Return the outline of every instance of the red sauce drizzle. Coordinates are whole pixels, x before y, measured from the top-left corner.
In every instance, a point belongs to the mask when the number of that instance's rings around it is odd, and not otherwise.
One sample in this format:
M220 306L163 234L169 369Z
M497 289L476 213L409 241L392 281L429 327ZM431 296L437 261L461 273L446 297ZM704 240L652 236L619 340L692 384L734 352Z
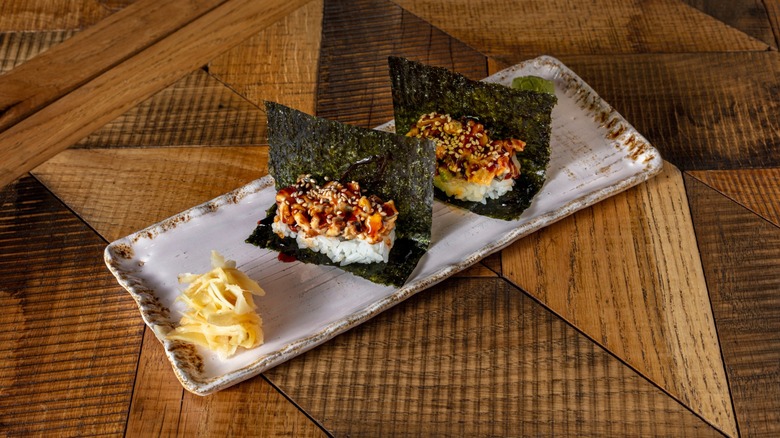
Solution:
M285 263L288 263L297 261L296 257L292 255L288 255L280 252L277 257L278 260Z

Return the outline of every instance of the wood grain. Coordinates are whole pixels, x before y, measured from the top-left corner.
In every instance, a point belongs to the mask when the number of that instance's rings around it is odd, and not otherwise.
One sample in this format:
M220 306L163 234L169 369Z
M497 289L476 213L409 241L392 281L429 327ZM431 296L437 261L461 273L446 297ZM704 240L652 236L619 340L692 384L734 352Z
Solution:
M717 436L723 435L601 348L502 279L451 279L415 296L362 325L305 354L267 372L269 378L336 436Z
M76 148L164 147L169 146L236 146L265 144L266 125L264 112L228 88L203 70L199 69L166 88L107 124L72 146Z
M718 0L681 0L687 4L731 26L736 28L757 39L775 48L778 47L767 13L768 4L774 2L765 2L761 0L733 0L725 3Z
M487 257L480 262L492 271L496 273L500 276L503 272L502 271L502 259L501 252L498 252Z
M267 147L219 147L163 148L81 149L67 150L35 169L32 173L38 178L105 239L111 241L146 227L179 212L235 189L267 173Z
M150 329L145 328L143 338L144 347L137 366L135 382L125 435L129 437L152 436L160 437L167 436L176 436L180 426L181 408L184 391L180 383L174 375L163 348Z
M740 432L744 436L777 436L780 432L780 296L780 229L693 178L686 176L686 182L695 229L721 343Z
M456 277L475 278L494 277L500 276L494 271L489 268L481 262L453 275Z
M723 171L693 171L687 174L720 192L727 197L777 226L780 226L780 169L775 168L767 169L747 169Z
M264 377L260 376L243 383L240 387L229 388L207 397L199 397L186 392L182 405L182 420L179 435L186 437L198 435L209 436L222 436L226 434L231 436L323 437L328 436L315 422L310 419L281 393L268 383Z
M577 54L600 55L610 54L745 51L766 51L769 46L677 0L629 1L618 2L607 0L599 0L583 3L538 0L519 3L494 0L475 2L468 0L442 2L434 0L394 0L400 6L486 55L511 64L543 54L558 56Z
M265 100L281 103L313 115L315 111L315 100L322 28L323 0L312 1L290 14L234 48L208 63L208 72L254 104L262 108Z
M0 4L0 31L29 31L52 30L81 29L88 27L102 20L117 11L117 0L28 0L23 1L5 1Z
M148 328L144 336L144 347L139 366L127 428L126 436L267 436L316 437L325 435L320 428L262 377L257 377L240 385L206 397L199 397L184 391L175 377L162 347Z
M41 53L75 35L77 31L71 30L63 30L59 31L23 32L14 32L0 33L0 74L4 74Z
M31 177L25 177L0 190L0 305L4 309L0 316L0 354L3 358L0 367L0 430L6 436L78 436L100 434L122 434L126 423L143 328L135 304L100 262L105 242L100 238Z
M780 47L780 3L773 1L766 1L765 5L767 12L768 18L770 22L774 37L776 42L775 47Z
M226 1L222 0L185 0L162 2L158 0L138 0L137 2L48 50L0 77L0 131L4 130L123 61L131 57Z
M0 187L22 173L28 171L123 113L200 66L301 6L306 0L281 1L277 0L230 0L138 54L27 118L0 134Z
M741 52L686 54L666 54L607 56L579 56L567 57L561 60L579 75L658 148L664 158L684 170L706 170L766 167L780 167L780 155L775 152L780 141L777 116L780 112L780 57L776 51L764 52Z
M372 128L391 120L393 115L387 56L392 55L402 56L419 61L452 69L473 78L486 77L486 61L485 57L388 1L382 0L360 0L353 2L326 2L323 21L324 27L317 99L317 115L346 123Z
M499 252L491 255L470 267L455 274L454 277L499 277L501 272L501 253Z
M502 253L504 275L573 325L711 423L731 436L735 436L737 432L719 345L680 172L667 163L662 174L644 184L596 204L517 242Z

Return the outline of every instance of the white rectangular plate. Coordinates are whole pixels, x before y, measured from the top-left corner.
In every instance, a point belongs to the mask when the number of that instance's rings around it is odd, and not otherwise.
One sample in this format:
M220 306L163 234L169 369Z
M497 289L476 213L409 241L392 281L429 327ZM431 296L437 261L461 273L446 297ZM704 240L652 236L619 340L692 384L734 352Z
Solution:
M275 191L272 178L266 177L110 244L105 250L105 262L111 271L137 302L143 319L162 343L176 375L187 390L200 395L208 394L252 377L326 341L476 262L516 240L579 210L642 182L660 171L663 162L656 150L629 124L576 75L559 61L550 57L541 57L513 66L484 80L509 85L515 76L537 75L554 81L559 104L554 107L551 146L552 153L547 181L529 209L516 221L503 221L480 216L439 202L435 202L431 246L405 285L400 288L378 285L335 268L277 261L277 254L245 243L246 238L274 201ZM264 322L265 343L257 348L242 351L226 361L203 349L165 339L165 335L179 320L182 304L174 301L184 288L177 281L177 275L184 272L201 273L210 270L210 250L216 250L261 284L267 295L255 299ZM393 129L391 122L380 128Z

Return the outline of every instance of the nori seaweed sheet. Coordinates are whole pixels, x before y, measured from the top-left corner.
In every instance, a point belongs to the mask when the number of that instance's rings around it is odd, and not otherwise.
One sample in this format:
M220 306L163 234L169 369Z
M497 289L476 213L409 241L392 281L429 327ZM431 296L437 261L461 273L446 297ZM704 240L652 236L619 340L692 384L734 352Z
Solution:
M527 142L524 151L516 154L521 165L520 174L512 190L498 199L489 199L485 203L463 201L448 197L444 192L435 188L435 197L482 215L507 220L517 219L530 204L543 185L550 156L551 112L558 99L554 95L530 90L520 90L496 84L474 81L443 68L429 66L399 57L389 57L393 103L397 133L405 135L421 115L433 112L446 113L456 118L471 117L481 122L491 133L491 137L499 139L517 138Z
M430 245L431 234L433 193L432 179L435 169L435 147L432 141L415 139L390 133L356 127L312 116L274 102L266 102L268 123L269 159L269 173L274 177L277 190L295 184L300 175L310 174L323 184L325 178L344 182L357 181L364 193L375 194L384 200L394 200L399 213L396 225L396 240L387 263L353 264L342 266L332 262L327 256L298 246L293 238L281 238L272 231L271 226L277 205L272 205L266 216L247 239L248 243L280 252L304 262L335 266L378 283L402 286Z

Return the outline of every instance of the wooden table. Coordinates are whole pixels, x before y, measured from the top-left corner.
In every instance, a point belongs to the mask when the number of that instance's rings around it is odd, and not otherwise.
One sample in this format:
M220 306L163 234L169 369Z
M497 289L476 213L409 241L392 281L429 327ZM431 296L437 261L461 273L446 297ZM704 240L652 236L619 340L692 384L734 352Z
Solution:
M780 4L772 1L660 0L530 1L304 0L103 0L57 1L4 0L0 5L0 176L6 184L0 192L0 435L261 436L525 436L780 435L780 121ZM266 175L265 117L260 108L263 100L278 101L321 116L371 128L392 118L385 59L392 53L481 77L541 53L555 56L580 75L658 148L666 161L662 175L545 228L317 348L248 381L204 398L187 393L177 381L158 341L143 324L135 303L102 264L106 243Z

